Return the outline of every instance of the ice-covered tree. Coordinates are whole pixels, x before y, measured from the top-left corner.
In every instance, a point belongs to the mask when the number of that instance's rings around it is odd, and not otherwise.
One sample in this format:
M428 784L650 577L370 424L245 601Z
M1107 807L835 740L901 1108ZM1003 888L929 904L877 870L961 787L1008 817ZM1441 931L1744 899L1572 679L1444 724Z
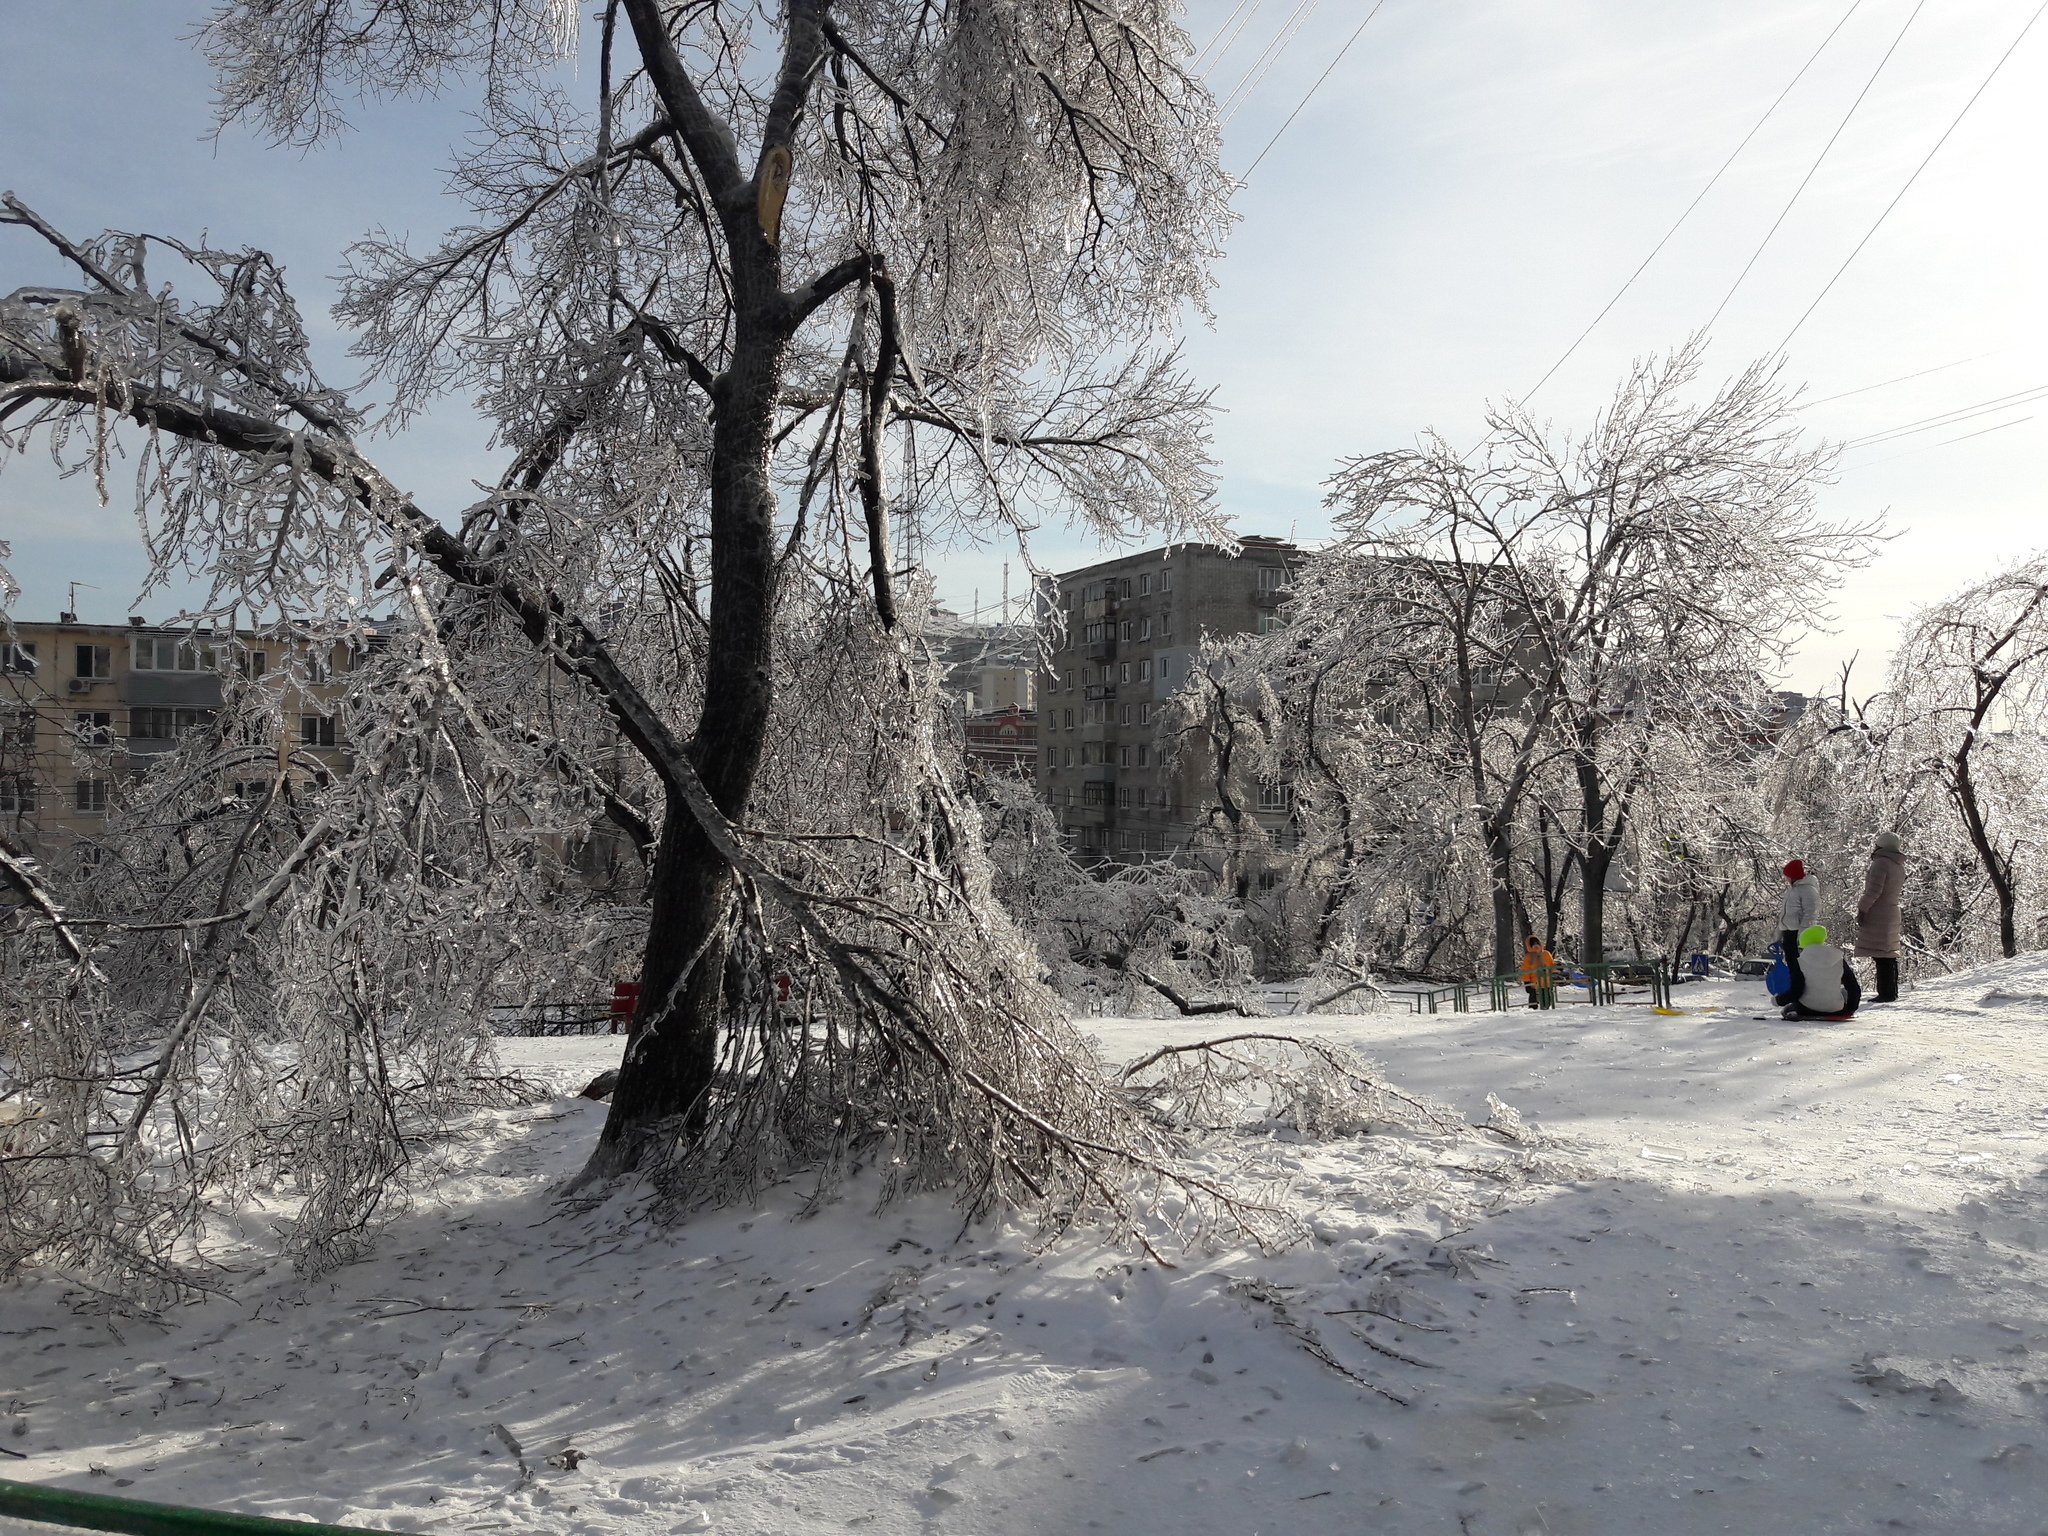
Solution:
M1881 703L1893 741L1886 761L1901 798L1910 802L1916 783L1934 787L1951 812L1994 903L1997 951L2008 958L2018 953L2026 851L2039 848L2043 832L2040 793L2048 740L2048 557L2036 556L1930 607L1915 617L1893 659L1888 693Z
M1560 432L1514 404L1489 410L1485 438L1465 452L1432 433L1417 446L1348 460L1330 482L1340 538L1310 563L1295 605L1306 627L1297 667L1343 655L1355 696L1377 698L1454 763L1491 874L1494 968L1505 971L1515 956L1517 839L1543 771L1561 764L1577 792L1550 800L1578 873L1580 947L1588 961L1603 955L1607 877L1628 841L1661 735L1674 731L1735 738L1753 727L1755 680L1780 662L1841 572L1869 557L1873 528L1829 523L1815 506L1833 454L1802 441L1775 365L1754 364L1701 400L1694 398L1704 344L1697 338L1667 357L1638 363L1584 433Z
M546 783L609 819L647 859L641 1007L592 1175L664 1162L687 1200L805 1157L839 1161L880 1137L905 1141L911 1178L956 1182L977 1205L1014 1193L1063 1209L1106 1197L1123 1100L1102 1090L987 893L973 821L934 762L926 675L905 630L923 596L896 543L892 508L913 499L929 534L1065 515L1095 530L1212 531L1203 396L1176 363L1171 329L1202 298L1227 215L1214 121L1170 3L798 1L772 6L605 4L573 84L559 67L577 18L559 2L233 0L203 28L225 118L305 146L334 131L353 98L472 89L480 116L453 173L470 220L424 248L373 235L350 250L341 316L394 405L380 422L320 378L280 273L265 256L123 234L76 242L12 199L4 217L69 260L75 286L20 288L0 303L0 411L11 447L47 432L58 452L101 473L126 445L154 557L211 578L200 622L247 614L347 616L400 595L413 629L397 691L364 700L383 717L457 721L448 761L390 764L351 788L365 817L400 783ZM491 492L470 507L419 507L376 467L373 439L448 391L467 392L495 425L505 464ZM826 1052L793 1051L773 976L796 970Z

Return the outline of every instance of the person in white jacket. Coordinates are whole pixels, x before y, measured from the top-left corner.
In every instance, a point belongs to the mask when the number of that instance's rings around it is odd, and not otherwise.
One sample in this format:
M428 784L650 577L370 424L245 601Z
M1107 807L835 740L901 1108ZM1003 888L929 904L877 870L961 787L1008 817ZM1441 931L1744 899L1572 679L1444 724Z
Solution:
M1861 1001L1861 987L1843 949L1828 942L1827 928L1814 924L1797 935L1799 942L1799 979L1793 1000L1784 1010L1785 1018L1846 1018L1854 1014Z
M1780 929L1781 954L1791 975L1788 991L1777 999L1781 1003L1789 1003L1799 996L1802 984L1798 959L1800 948L1800 933L1818 921L1818 884L1799 858L1793 858L1781 868L1790 885L1782 901Z

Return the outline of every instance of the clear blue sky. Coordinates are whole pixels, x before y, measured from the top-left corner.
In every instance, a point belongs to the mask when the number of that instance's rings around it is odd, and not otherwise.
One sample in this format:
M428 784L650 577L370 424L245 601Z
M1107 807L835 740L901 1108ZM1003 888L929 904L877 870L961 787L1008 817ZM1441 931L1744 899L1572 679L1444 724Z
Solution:
M1192 364L1217 387L1224 505L1242 532L1322 533L1319 484L1340 456L1400 444L1428 425L1469 437L1485 400L1527 392L1611 297L1845 12L1850 0L1721 0L1710 7L1654 0L1389 0L1248 182L1216 298L1216 324L1190 338ZM287 263L321 336L329 377L350 377L344 342L323 315L340 250L374 224L430 237L448 220L437 169L464 126L460 99L360 110L355 134L310 154L267 148L239 131L208 141L208 76L183 36L205 12L180 0L12 0L0 59L0 182L72 229L145 228L266 246ZM1662 254L1537 399L1564 424L1585 419L1630 356L1667 347L1707 320L1861 90L1869 91L1716 326L1716 359L1726 369L1778 345L2035 11L2036 0L1952 0L1922 9L1873 83L1915 0L1860 0L1832 44ZM1862 390L1809 412L1815 430L1850 440L2048 384L2039 147L2048 140L2048 20L2026 40L1790 345L1792 367L1816 398ZM2042 415L2026 403L1852 452L1826 507L1846 519L1888 508L1898 536L1877 566L1850 579L1835 608L1840 632L1810 640L1792 680L1820 687L1853 650L1867 688L1902 612L2042 543ZM59 608L73 579L88 617L126 614L143 566L125 504L99 509L88 486L17 464L0 481L0 535L11 541L25 616ZM1229 164L1247 168L1368 12L1368 0L1246 0L1251 19L1210 78L1228 95L1293 15L1302 25L1227 126ZM459 508L496 469L473 419L457 405L379 451L399 480L435 506ZM945 556L941 589L958 608L997 597L1006 550ZM0 238L0 285L57 277L23 237ZM1054 567L1092 558L1092 548L1048 528L1034 552ZM1191 31L1208 42L1237 0L1199 0Z

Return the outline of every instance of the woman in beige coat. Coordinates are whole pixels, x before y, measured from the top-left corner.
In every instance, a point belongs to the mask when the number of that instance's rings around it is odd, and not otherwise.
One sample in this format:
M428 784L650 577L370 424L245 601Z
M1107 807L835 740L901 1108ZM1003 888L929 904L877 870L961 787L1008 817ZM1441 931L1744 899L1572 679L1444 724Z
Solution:
M1896 1002L1898 994L1898 953L1902 924L1901 906L1906 864L1896 832L1882 832L1877 835L1857 909L1856 953L1875 962L1876 993L1871 1002Z

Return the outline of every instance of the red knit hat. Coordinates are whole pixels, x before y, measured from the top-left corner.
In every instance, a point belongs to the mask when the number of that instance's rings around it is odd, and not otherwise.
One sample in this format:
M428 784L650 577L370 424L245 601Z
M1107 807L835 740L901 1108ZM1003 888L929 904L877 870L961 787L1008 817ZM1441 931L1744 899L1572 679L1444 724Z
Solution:
M1784 865L1782 872L1789 881L1796 882L1805 877L1806 869L1802 860L1795 858Z

